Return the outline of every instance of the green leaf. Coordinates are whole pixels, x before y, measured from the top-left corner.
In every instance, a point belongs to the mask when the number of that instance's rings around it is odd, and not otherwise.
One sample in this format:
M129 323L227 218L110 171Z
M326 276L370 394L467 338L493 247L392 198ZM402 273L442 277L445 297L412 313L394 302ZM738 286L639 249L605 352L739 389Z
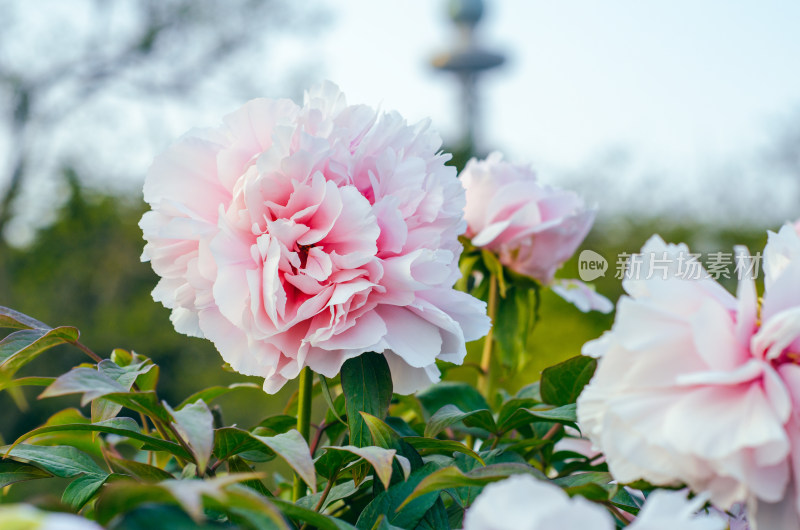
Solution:
M203 400L206 404L221 396L241 389L253 389L262 390L260 385L253 383L246 382L244 383L235 383L228 386L214 386L200 390L187 398L176 407L176 410L180 410L189 404L195 402L199 399Z
M542 373L540 390L542 398L545 402L558 406L562 406L575 403L582 390L591 379L597 366L597 359L585 356L576 356L556 365L546 368Z
M172 417L163 405L158 399L156 393L151 390L146 392L123 392L107 394L103 396L107 399L134 411L144 414L165 423L172 422Z
M251 434L252 437L260 441L284 460L297 472L300 477L309 487L313 493L317 493L316 474L313 460L311 456L309 447L306 441L300 433L296 430L292 430L285 433L270 437L265 437Z
M471 253L463 252L459 262L459 267L461 274L461 278L459 278L454 286L454 288L467 293L471 276L476 264L480 261L481 257L479 253Z
M442 431L452 425L463 421L466 426L471 427L477 427L493 433L497 431L497 427L490 411L486 409L473 410L468 412L464 412L454 405L445 405L434 414L430 419L425 429L425 437L432 438L436 436Z
M520 399L532 399L538 402L542 401L540 390L540 381L535 382L527 385L520 389L516 394L515 398Z
M336 485L331 488L325 501L319 511L324 511L327 506L338 500L345 499L364 489L372 484L372 478L370 477L357 485L351 480L341 484ZM322 497L323 492L318 493L306 496L298 500L297 504L305 508L314 509Z
M22 444L15 447L8 453L11 458L26 461L60 478L71 478L83 473L90 475L99 475L108 476L107 472L102 469L86 454L70 446L52 446L46 447ZM6 446L0 449L4 453L10 448Z
M50 330L51 327L33 318L6 307L0 306L0 328L25 329L37 329Z
M0 373L4 374L4 379L10 378L21 368L47 350L53 347L64 343L77 341L79 334L75 327L60 327L51 330L33 329L29 330L25 329L11 333L0 341Z
M507 295L499 300L493 335L496 343L496 351L503 366L510 370L520 370L526 365L529 348L529 336L535 328L538 287L530 287L523 284L516 284L508 290Z
M115 520L112 529L117 530L210 530L231 529L229 525L217 522L196 523L183 511L179 507L172 505L158 504L152 503L135 507L129 512L120 514ZM153 521L158 521L158 526L154 527Z
M116 473L130 476L138 479L144 482L153 483L167 480L174 479L173 475L157 467L145 463L129 460L111 457L109 455L108 460Z
M396 455L396 450L383 448L374 446L359 447L349 445L333 447L329 446L323 447L328 453L339 452L348 453L356 458L343 458L338 464L341 466L346 465L350 462L360 459L367 461L373 468L377 477L385 487L383 488L389 488L393 467L393 462Z
M490 251L485 249L481 249L481 257L490 275L494 276L498 284L500 296L504 298L506 295L508 287L505 281L503 265L500 262L495 254Z
M271 500L283 513L292 518L307 523L311 526L323 530L357 530L355 527L341 520L314 511L282 499L275 498Z
M239 455L246 460L258 462L265 462L271 460L276 456L274 452L266 446L249 432L233 427L223 427L215 431L215 440L214 455L220 460L224 460Z
M52 425L46 425L33 430L21 436L8 448L14 448L22 442L32 437L54 432L69 431L87 431L119 435L143 442L149 447L158 450L166 451L184 459L191 459L191 455L187 453L183 447L176 443L151 436L142 433L138 424L132 418L115 418L93 424L83 423ZM10 454L14 455L13 450Z
M437 439L424 437L404 437L403 440L413 447L423 456L430 454L442 454L451 455L455 452L463 453L477 460L481 465L485 465L484 460L474 451L458 441Z
M3 388L11 388L25 386L48 386L54 382L56 378L50 377L26 377L14 379L7 383Z
M463 411L472 411L490 408L484 397L472 386L466 383L443 381L418 394L418 398L427 412L432 415L446 405L451 404Z
M386 423L379 419L366 413L361 412L361 415L364 419L368 427L371 436L374 441L374 445L388 449L393 449L397 451L397 457L398 466L402 469L404 476L408 476L408 469L412 470L416 470L423 467L423 460L414 448L399 437L395 431Z
M254 471L249 464L245 462L242 458L235 456L228 459L227 462L230 473L251 473ZM241 482L243 485L257 492L266 497L271 497L275 496L271 492L260 479L254 478L255 479L246 480Z
M350 443L359 447L373 445L370 434L362 417L359 413L364 412L381 419L387 416L392 394L392 381L388 364L384 356L376 353L365 353L357 357L346 361L341 370L341 384L346 400L346 405L350 435Z
M68 505L75 510L79 510L94 496L107 480L109 475L84 475L72 481L65 490L62 496L62 502Z
M321 392L329 408L330 417L331 416L344 425L349 427L337 410L326 378L323 375L319 374L319 377Z
M9 460L7 461L0 461L0 488L19 482L43 478L48 478L53 475L37 467L19 462Z
M282 415L270 416L259 423L256 429L252 429L260 436L273 436L277 434L281 434L289 431L296 427L297 423L297 417L283 414Z
M577 419L576 406L575 403L554 408L545 408L519 409L507 419L504 423L499 426L499 430L504 433L528 424L539 421L555 422L577 428Z
M534 406L542 403L532 398L513 398L503 403L497 417L497 424L502 427L518 410Z
M464 473L458 467L452 466L440 469L431 473L423 479L417 485L401 503L401 508L421 497L444 489L471 486L483 486L489 483L502 480L514 474L529 474L543 480L547 478L538 470L525 464L511 463L493 464Z
M602 501L608 501L615 497L619 488L610 473L606 472L590 472L586 473L578 473L564 477L558 478L554 480L556 484L564 488L566 492L572 496L577 495L583 496L591 500Z
M240 482L260 477L254 473L226 475L204 480L168 480L155 484L145 484L128 481L119 482L111 485L103 492L95 506L95 518L101 524L106 525L114 518L147 503L166 504L178 504L198 524L204 520L203 500L212 499L218 501L220 508L244 507L248 510L254 510L266 515L278 524L264 527L287 529L285 524L281 525L282 517L264 497L242 493L250 490L233 491L231 487Z
M92 368L78 367L59 377L48 387L44 390L39 397L44 398L78 393L82 394L81 405L84 406L94 399L110 393L126 392L130 390L101 371Z
M142 362L134 364L130 363L122 367L116 363L109 360L102 360L98 365L98 372L102 373L120 384L126 391L130 391L134 383L140 375L145 374L156 368L155 364ZM122 406L105 399L99 398L92 401L91 408L91 414L92 422L98 422L115 417L121 410Z
M165 402L164 405L173 417L172 425L191 450L194 456L194 460L201 474L205 474L214 446L215 435L212 414L205 402L199 399L197 401L184 407L180 410L172 410Z
M439 498L436 492L421 496L408 503L401 509L401 505L422 480L436 470L436 464L429 463L411 474L407 481L397 483L387 490L377 495L364 509L358 519L356 526L359 530L371 530L382 515L386 517L387 523L402 528L415 528L420 521Z

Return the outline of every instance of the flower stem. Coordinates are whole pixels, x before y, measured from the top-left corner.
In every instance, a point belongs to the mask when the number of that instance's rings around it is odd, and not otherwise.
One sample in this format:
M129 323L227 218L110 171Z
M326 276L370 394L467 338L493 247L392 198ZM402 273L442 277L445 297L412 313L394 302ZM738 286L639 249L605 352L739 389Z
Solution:
M493 334L495 323L495 316L497 308L497 299L498 281L495 275L492 273L489 277L489 290L487 304L487 314L491 321L492 326L486 336L483 348L480 366L481 370L478 382L478 389L491 401L490 391L492 390L492 384L493 380L491 371L492 363Z
M313 374L309 368L305 367L301 372L299 378L298 402L297 429L306 441L309 441L310 429L311 403L313 384ZM299 476L295 474L293 487L292 500L295 502L304 496L307 487Z

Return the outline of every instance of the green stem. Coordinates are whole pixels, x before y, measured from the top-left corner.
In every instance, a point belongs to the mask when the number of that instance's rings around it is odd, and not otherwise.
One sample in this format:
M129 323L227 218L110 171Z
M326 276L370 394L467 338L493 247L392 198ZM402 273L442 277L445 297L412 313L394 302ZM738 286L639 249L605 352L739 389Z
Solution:
M306 441L309 442L310 428L311 403L313 384L313 374L308 366L301 371L299 378L297 429ZM294 478L292 500L295 502L305 495L306 486L300 477L296 474Z
M487 398L491 402L490 392L492 389L492 384L493 380L491 371L492 363L493 334L495 323L495 318L497 307L498 281L494 274L490 274L489 279L489 290L487 304L487 314L491 321L492 325L485 339L480 365L481 371L478 382L478 388Z

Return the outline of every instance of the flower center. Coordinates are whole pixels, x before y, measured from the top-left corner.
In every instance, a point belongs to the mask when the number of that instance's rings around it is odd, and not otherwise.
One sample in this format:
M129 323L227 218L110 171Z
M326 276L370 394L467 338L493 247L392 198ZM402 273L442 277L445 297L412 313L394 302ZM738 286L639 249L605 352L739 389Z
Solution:
M314 243L306 245L298 244L297 249L298 256L301 264L301 268L306 268L307 264L308 256L310 249L311 249L317 246Z

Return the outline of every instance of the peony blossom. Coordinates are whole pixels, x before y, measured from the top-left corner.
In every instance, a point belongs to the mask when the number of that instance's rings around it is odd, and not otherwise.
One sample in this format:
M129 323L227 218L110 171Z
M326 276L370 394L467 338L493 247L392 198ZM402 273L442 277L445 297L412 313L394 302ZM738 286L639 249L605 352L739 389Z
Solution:
M583 312L595 310L607 313L613 310L613 303L579 280L554 280L555 271L573 255L590 230L594 220L595 210L586 208L583 200L575 193L543 185L538 182L535 174L528 167L505 162L496 151L483 161L470 160L460 175L466 191L465 218L467 222L467 236L475 247L483 248L497 254L501 263L513 271L535 279L543 284L551 286L553 291Z
M82 517L73 514L49 512L40 510L31 505L25 504L9 504L0 506L0 528L7 530L103 530L100 526L93 522Z
M241 373L264 377L264 391L275 392L306 367L332 378L346 360L368 351L383 352L391 370L396 392L409 393L440 379L436 360L460 363L465 355L465 342L485 336L489 326L484 303L451 288L458 278L459 236L466 228L463 218L464 192L453 169L444 165L449 156L439 153L440 139L424 122L410 127L398 113L381 113L367 106L348 106L338 88L328 82L307 92L303 107L288 100L255 99L226 117L220 128L189 132L155 159L144 184L144 197L151 207L140 223L147 243L143 256L161 278L152 296L172 310L171 319L179 332L212 340L225 361Z
M575 193L543 185L538 182L535 175L529 168L503 161L500 153L492 153L485 161L470 160L459 176L466 190L465 218L467 222L467 235L474 246L485 248L497 254L504 265L519 273L533 278L544 284L551 282L557 269L572 256L589 231L594 221L595 210L586 208L583 200Z
M627 295L621 298L612 330L585 345L583 353L601 357L596 373L578 400L578 417L584 433L605 453L611 473L623 484L641 478L660 485L684 483L696 491L708 491L714 504L727 511L737 502L746 502L750 524L757 529L800 528L800 497L797 492L800 469L800 365L800 235L789 224L770 236L763 255L764 299L759 303L751 273L742 275L736 298L725 290L702 269L688 276L686 272L690 257L686 245L667 245L656 235L647 243L635 272L631 269L623 283ZM742 270L754 272L756 263L737 258Z
M464 530L547 530L556 528L566 530L576 529L610 530L614 528L613 519L605 508L580 496L570 498L567 493L555 484L526 475L513 475L507 479L487 485L466 512L464 519Z
M555 484L526 475L515 475L505 480L487 485L466 513L464 520L464 530L548 530L552 529L573 530L610 530L615 528L614 518L604 507L579 496L570 498L567 493ZM701 496L687 502L684 492L658 491L650 495L638 516L628 527L632 530L722 530L726 527L723 519L715 514L697 513L706 501Z

